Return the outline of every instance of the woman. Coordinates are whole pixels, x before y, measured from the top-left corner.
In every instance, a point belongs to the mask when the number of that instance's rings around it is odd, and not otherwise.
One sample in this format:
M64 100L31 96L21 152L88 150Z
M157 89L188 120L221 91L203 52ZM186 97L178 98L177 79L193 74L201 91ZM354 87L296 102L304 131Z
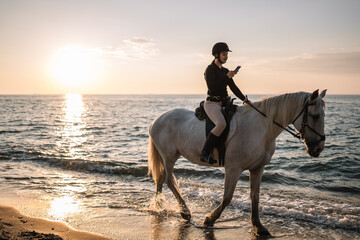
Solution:
M205 111L215 126L211 131L206 140L201 156L200 161L212 164L218 162L211 157L212 149L218 145L220 135L226 127L226 121L221 111L222 107L222 102L228 97L227 86L229 86L232 92L240 99L246 103L250 103L250 101L246 98L235 84L233 78L238 71L230 71L226 68L223 67L228 58L228 52L231 52L227 44L223 42L218 42L213 47L212 54L215 58L211 64L207 68L205 72L205 78L208 88L207 97L204 106Z

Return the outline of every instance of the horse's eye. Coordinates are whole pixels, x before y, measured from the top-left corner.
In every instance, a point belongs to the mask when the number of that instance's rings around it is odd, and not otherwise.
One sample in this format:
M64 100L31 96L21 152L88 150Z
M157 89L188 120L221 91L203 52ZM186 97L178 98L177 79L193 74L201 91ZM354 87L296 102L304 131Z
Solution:
M315 120L319 119L320 115L318 114L311 114L311 117Z

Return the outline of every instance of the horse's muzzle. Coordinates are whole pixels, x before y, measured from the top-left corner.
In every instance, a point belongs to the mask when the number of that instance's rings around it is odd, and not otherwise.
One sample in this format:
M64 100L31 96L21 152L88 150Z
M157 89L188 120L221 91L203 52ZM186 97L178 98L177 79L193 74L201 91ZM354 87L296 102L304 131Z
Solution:
M318 157L323 150L324 150L325 142L326 141L321 141L320 143L316 144L307 144L307 148L306 151L310 156L314 157Z

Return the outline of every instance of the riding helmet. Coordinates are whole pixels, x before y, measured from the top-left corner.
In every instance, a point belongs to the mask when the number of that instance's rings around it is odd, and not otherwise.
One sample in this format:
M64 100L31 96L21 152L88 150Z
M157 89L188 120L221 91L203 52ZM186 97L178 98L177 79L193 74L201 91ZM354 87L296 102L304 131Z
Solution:
M222 42L219 42L215 44L212 49L212 54L215 58L216 56L216 54L220 54L222 52L231 52L231 51L226 43Z

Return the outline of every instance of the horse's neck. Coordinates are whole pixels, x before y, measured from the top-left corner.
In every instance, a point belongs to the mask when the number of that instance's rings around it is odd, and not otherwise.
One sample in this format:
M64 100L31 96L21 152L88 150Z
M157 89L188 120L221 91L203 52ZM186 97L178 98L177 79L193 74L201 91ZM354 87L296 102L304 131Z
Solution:
M270 132L269 132L271 136L275 138L279 136L283 130L283 129L275 125L272 121L274 121L278 123L285 128L293 122L297 116L301 111L303 107L304 101L306 97L306 93L292 93L294 94L289 94L278 96L279 99L275 99L278 100L273 102L278 104L274 105L276 106L272 106L270 118L273 120L269 121L270 126L269 127Z

